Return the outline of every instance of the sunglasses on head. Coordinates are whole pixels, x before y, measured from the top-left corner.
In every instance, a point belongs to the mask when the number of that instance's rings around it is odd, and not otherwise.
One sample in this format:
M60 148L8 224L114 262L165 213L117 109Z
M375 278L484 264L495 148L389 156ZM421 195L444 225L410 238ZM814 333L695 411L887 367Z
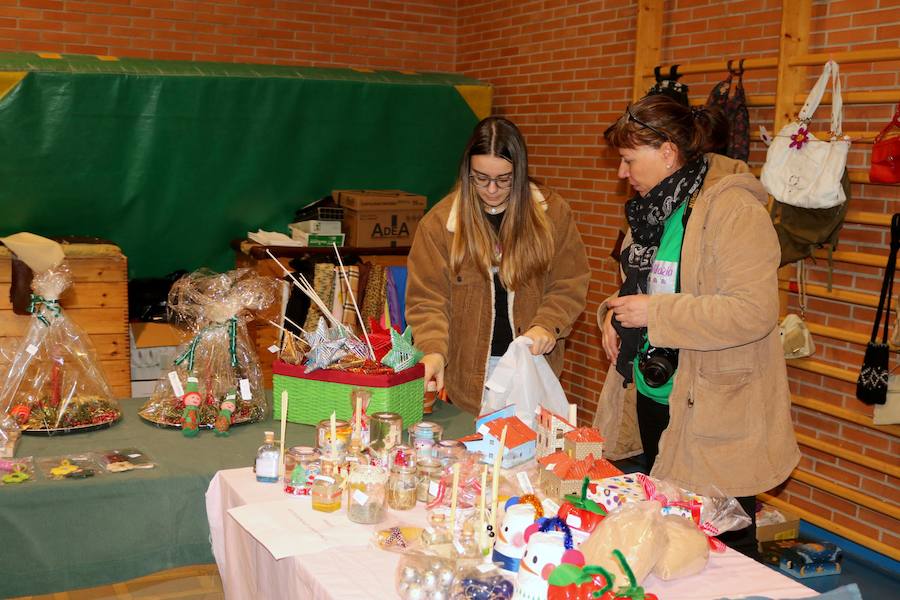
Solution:
M633 121L640 126L650 130L665 140L669 142L669 136L658 129L635 117L631 110L631 105L626 106L626 111L629 121Z

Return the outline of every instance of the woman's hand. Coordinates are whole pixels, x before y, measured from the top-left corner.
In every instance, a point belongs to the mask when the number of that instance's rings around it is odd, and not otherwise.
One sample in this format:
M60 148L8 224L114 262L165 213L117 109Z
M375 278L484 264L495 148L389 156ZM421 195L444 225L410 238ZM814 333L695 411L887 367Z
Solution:
M602 330L602 345L607 358L611 363L616 363L619 352L620 341L618 334L612 324L613 310L608 310L604 319Z
M428 382L434 379L436 384L436 388L439 392L444 386L444 369L445 365L443 356L438 353L432 353L424 356L419 362L425 366L424 382L427 386Z
M648 323L648 318L649 296L644 294L631 295L614 298L609 300L607 304L615 315L620 324L625 327L632 328L646 327Z
M531 339L533 343L530 348L532 355L539 355L546 354L552 351L556 344L556 338L547 330L540 326L533 326L522 335Z

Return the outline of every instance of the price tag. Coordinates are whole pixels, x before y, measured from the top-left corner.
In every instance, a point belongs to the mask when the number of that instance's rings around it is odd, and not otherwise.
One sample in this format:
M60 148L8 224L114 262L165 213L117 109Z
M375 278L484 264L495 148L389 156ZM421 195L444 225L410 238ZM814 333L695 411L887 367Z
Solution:
M533 494L534 490L529 477L527 473L523 471L517 473L516 477L517 477L521 490L526 494Z
M277 345L273 344L267 348L269 352L273 354L277 354L279 352L279 348Z
M551 499L547 498L542 501L542 505L544 509L545 514L555 515L559 512L560 507L556 502Z
M437 481L431 481L429 484L428 490L428 494L431 496L437 496L438 494L439 489L439 485Z
M38 349L37 345L31 344L30 344L26 347L26 351L29 355L33 356L37 353Z
M168 373L168 377L175 396L179 398L184 396L184 390L181 383L176 371L172 371Z
M489 432L489 428L484 424L477 429L477 433L482 434L480 435L485 435Z
M368 497L365 493L358 489L353 491L352 497L354 501L361 505L365 505L368 501Z
M545 468L546 470L551 471L555 468L556 464L554 463L548 463Z
M252 396L250 388L249 380L245 378L242 378L239 383L241 398L246 401L252 400Z
M322 481L330 485L335 483L335 480L328 476L320 475L315 477L315 481ZM359 491L358 489L357 492Z
M477 566L476 568L479 572L483 574L488 572L494 569L495 568L493 563L485 563Z
M582 524L582 520L580 516L570 512L566 519L566 524L573 528L580 529Z

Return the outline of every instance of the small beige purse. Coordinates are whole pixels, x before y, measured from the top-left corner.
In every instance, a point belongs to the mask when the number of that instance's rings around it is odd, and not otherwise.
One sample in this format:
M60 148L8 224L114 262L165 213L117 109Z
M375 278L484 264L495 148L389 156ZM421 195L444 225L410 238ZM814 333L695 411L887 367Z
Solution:
M806 293L804 265L801 259L797 264L797 273L800 309L800 316L793 314L786 315L779 326L785 359L792 359L808 357L815 353L815 345L810 332L804 320L806 307Z

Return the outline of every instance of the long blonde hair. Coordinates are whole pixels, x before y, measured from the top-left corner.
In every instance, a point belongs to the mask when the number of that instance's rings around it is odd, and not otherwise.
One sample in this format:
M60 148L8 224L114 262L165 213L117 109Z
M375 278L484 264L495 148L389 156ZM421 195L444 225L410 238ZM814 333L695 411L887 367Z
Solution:
M479 264L487 277L492 266L499 266L500 280L507 289L516 290L530 279L547 271L553 256L554 246L553 234L543 206L534 200L528 175L527 149L521 133L513 123L500 117L488 117L477 125L463 155L459 168L456 227L450 254L450 264L453 272L457 274L467 257ZM501 227L498 235L485 216L480 198L470 178L471 158L475 155L492 155L511 162L513 168L509 199ZM499 259L495 248L503 251Z

